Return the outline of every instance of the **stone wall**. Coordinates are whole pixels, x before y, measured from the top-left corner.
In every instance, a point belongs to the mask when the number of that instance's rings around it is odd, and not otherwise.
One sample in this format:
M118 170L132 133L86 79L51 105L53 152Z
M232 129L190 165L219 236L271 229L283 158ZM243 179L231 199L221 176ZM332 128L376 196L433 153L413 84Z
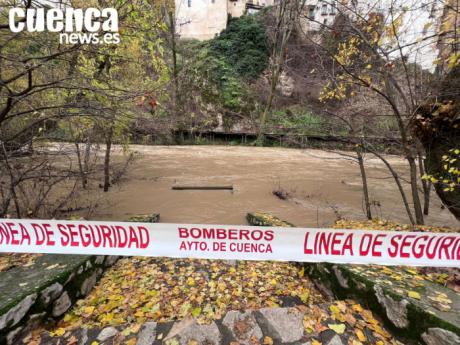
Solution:
M212 2L209 0L176 0L176 31L181 39L192 39L205 40L213 38L227 27L227 0L215 0Z
M460 295L452 290L444 287L439 284L421 280L416 284L412 284L416 278L410 274L400 273L396 269L393 278L381 273L380 269L372 266L340 265L325 263L305 264L306 272L314 281L316 286L340 299L353 298L379 315L384 321L386 326L395 334L409 343L420 343L430 345L438 344L449 345L460 344ZM443 307L434 303L437 299L446 306Z
M14 344L16 339L42 322L52 321L61 317L78 299L87 296L106 268L112 265L117 260L118 256L50 255L44 255L37 258L31 267L18 267L0 274L0 344Z
M298 263L305 267L305 273L309 275L319 290L325 294L338 299L346 299L353 298L380 316L385 325L408 344L445 345L460 345L460 294L439 284L427 280L401 267L383 268L379 266L363 265L340 265L328 263ZM247 218L249 224L260 226L284 226L289 227L293 225L270 215L262 213L248 213Z

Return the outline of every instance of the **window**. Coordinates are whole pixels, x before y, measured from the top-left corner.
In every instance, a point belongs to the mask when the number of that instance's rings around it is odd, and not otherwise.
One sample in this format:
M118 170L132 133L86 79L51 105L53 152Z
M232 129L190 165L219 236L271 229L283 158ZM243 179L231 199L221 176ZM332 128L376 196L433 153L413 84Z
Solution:
M321 13L323 15L327 15L327 4L323 4L322 6Z
M336 4L334 3L332 3L330 9L330 13L331 15L335 15L336 13Z
M214 4L215 2L215 0L211 0L211 3Z
M188 7L191 7L192 5L192 0L188 0Z
M308 16L310 19L314 19L315 15L315 8L314 6L310 6L308 10Z
M435 5L432 5L432 7L430 11L430 15L429 18L432 19L436 18L436 14L437 10Z

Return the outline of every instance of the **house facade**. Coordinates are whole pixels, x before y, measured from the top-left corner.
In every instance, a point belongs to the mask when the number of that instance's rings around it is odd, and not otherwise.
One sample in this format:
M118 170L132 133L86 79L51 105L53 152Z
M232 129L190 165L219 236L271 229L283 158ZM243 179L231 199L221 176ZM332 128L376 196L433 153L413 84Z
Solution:
M315 39L321 40L321 35L315 35L333 24L338 14L342 13L348 16L366 18L373 14L381 14L388 25L391 20L393 13L396 17L401 15L402 20L400 26L398 39L403 47L402 52L409 61L416 63L429 70L433 70L433 63L439 54L444 55L448 53L452 46L446 45L444 37L436 47L436 42L426 37L436 36L436 30L443 31L436 28L436 23L440 20L439 15L443 13L443 17L451 20L458 20L458 11L449 10L452 6L435 2L416 0L306 0L305 7L305 13L301 20L301 28L304 33L309 33ZM401 52L397 49L389 56L400 59ZM447 0L445 2L456 3L460 0ZM403 7L407 9L406 13L402 12ZM394 11L390 11L391 6Z
M228 16L239 17L246 13L253 13L258 11L264 7L274 5L274 0L175 0L176 12L176 31L180 39L192 39L205 40L213 38L226 28Z
M442 32L446 34L440 35L437 43L437 47L439 51L439 55L440 63L438 67L439 72L445 72L450 70L455 64L451 57L455 54L460 54L460 34L457 28L460 28L460 17L459 13L460 9L460 0L447 0L444 5L433 9L433 12L437 11L438 15L437 24L436 28L438 33Z
M339 12L350 13L361 13L364 15L374 12L375 13L383 13L383 0L371 0L367 1L359 0L350 1L342 0L305 0L305 13L301 24L304 31L307 32L313 32L320 31L323 27L331 26L334 22L336 17Z

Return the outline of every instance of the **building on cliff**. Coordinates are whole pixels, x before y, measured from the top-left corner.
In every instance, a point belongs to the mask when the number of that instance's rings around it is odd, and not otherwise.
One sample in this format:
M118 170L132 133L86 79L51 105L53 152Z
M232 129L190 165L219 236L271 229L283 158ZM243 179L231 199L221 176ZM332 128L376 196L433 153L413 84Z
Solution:
M303 32L310 35L310 37L321 39L321 31L332 26L339 14L354 17L366 18L377 14L383 16L385 22L390 21L392 13L399 13L403 19L400 30L400 41L403 46L403 54L408 57L409 61L421 64L424 68L433 69L433 61L437 58L438 54L443 55L451 54L453 44L450 36L445 35L437 42L430 42L426 37L434 36L437 31L442 31L438 22L450 24L460 17L451 15L459 12L450 10L448 6L429 1L413 0L298 0L304 2L304 13L300 18L300 26ZM205 40L213 38L227 27L228 16L239 17L246 13L254 13L265 7L272 6L284 0L175 0L176 11L176 32L180 39L192 39ZM448 4L453 3L458 5L458 0L445 0ZM397 49L394 54L396 59L400 53ZM456 49L458 42L454 42Z
M267 6L272 6L276 0L175 0L176 12L176 31L181 39L193 39L204 40L213 38L226 28L228 16L239 17L246 13L254 13Z
M439 61L438 72L445 72L457 65L460 60L460 33L458 28L460 28L460 0L446 0L442 5L444 6L433 7L433 15L438 14L436 29L439 34L437 45L439 52Z
M382 0L354 0L350 1L342 0L305 0L305 6L304 14L301 21L302 29L307 32L316 32L320 31L324 28L332 25L339 13L346 13L349 15L353 13L359 13L365 16L371 13L383 13Z
M265 7L275 5L279 0L175 0L176 12L176 31L180 38L185 39L191 39L206 40L214 37L226 28L228 16L239 17L246 13L254 13ZM305 13L302 25L306 31L319 31L324 27L332 24L340 10L343 10L343 0L305 0ZM349 6L364 12L381 11L381 0L352 0Z

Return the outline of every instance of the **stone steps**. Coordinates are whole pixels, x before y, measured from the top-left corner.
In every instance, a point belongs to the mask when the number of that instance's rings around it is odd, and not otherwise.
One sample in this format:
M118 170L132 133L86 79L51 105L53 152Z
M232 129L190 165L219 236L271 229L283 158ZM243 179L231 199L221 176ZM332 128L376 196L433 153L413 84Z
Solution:
M81 328L69 331L58 337L51 336L47 333L43 333L37 343L42 345L75 344L86 345L97 344L109 344L152 345L156 344L177 345L184 345L205 344L210 345L227 344L231 345L242 344L254 345L258 344L315 345L341 345L366 343L371 344L400 344L392 338L390 334L378 324L369 311L363 311L351 301L348 302L328 303L314 306L302 306L287 308L266 308L255 311L230 311L219 320L215 320L212 324L199 325L194 318L187 318L179 321L166 323L147 322L141 325L128 325L98 329L87 329Z

